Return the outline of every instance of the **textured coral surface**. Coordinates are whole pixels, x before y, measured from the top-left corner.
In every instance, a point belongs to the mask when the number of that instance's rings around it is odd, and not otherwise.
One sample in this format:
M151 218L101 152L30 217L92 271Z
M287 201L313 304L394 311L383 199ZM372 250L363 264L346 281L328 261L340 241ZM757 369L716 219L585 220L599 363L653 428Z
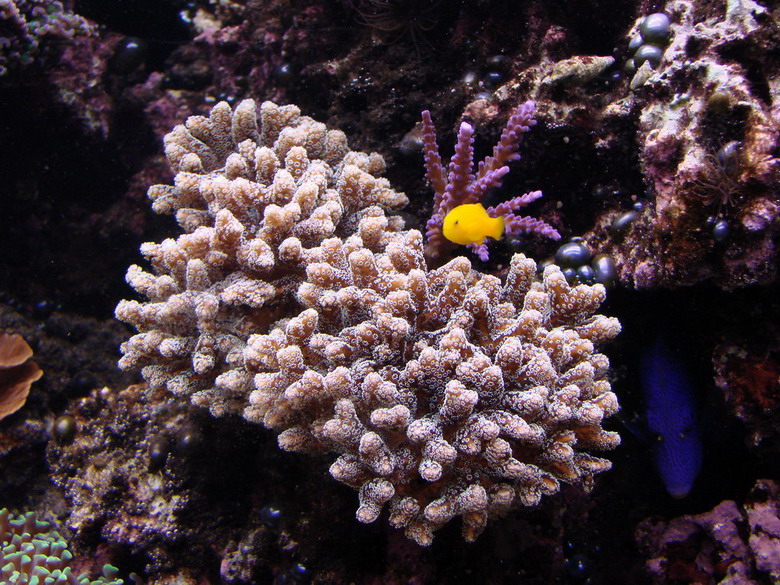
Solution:
M12 514L4 507L0 512L0 578L5 585L36 585L41 582L50 585L121 585L125 582L116 578L117 569L106 564L103 570L103 576L93 580L87 574L75 575L70 565L73 557L64 538L52 523L40 520L33 511L19 517Z
M130 551L140 555L146 572L165 573L175 561L184 572L193 555L205 555L206 551L193 543L183 552L181 542L189 533L181 528L176 517L191 514L194 505L207 506L203 499L208 490L203 484L209 478L195 478L187 465L198 451L199 421L192 414L193 407L187 404L166 406L160 399L155 407L151 401L158 394L166 394L164 389L153 391L144 385L134 385L117 392L102 388L75 402L67 415L72 421L76 441L60 440L52 441L49 447L49 459L54 471L54 479L62 488L72 510L68 523L80 546L93 546L96 540L126 543ZM115 501L134 502L131 506L111 505ZM158 470L167 463L170 471L162 475Z
M522 255L515 255L505 281L473 271L467 259L456 259L436 270L427 271L419 231L391 235L383 253L367 251L356 238L323 242L323 262L310 264L297 296L307 310L265 335L252 335L245 351L246 366L258 369L245 417L283 431L278 440L283 449L304 452L334 451L340 455L330 468L332 477L359 490L360 504L356 517L362 522L373 522L387 504L392 526L401 527L419 544L430 544L434 532L452 518L461 515L465 540L474 540L483 530L489 516L503 513L514 505L536 505L542 495L558 492L560 482L581 482L589 489L594 474L609 468L609 462L589 455L587 449L611 449L619 443L618 435L602 430L601 419L617 412L617 400L606 379L608 360L594 348L620 331L618 320L594 314L606 294L602 285L570 287L557 266L548 267L541 282L536 281L536 264Z
M127 281L151 302L122 301L116 315L141 331L123 346L122 368L141 367L152 388L164 387L220 415L243 410L245 418L282 431L279 442L286 450L341 453L330 474L360 491L359 521L374 522L387 502L392 523L420 544L430 544L434 531L456 516L464 517L464 538L474 540L484 529L488 516L502 513L517 503L534 506L543 494L556 493L560 481L581 482L589 489L594 474L610 467L607 461L589 456L580 449L615 447L618 435L601 430L601 420L617 411L617 401L606 380L608 361L593 346L617 335L618 320L593 314L606 295L602 285L570 288L559 269L548 267L542 284L534 284L536 263L516 255L503 287L499 279L473 271L469 261L461 258L428 272L419 231L398 231L383 209L397 209L406 200L370 173L382 171L382 158L348 151L344 135L303 117L296 107L264 103L257 126L254 102L246 100L233 113L227 104L217 104L208 118L194 117L166 137L166 153L177 175L173 187L153 186L149 193L157 212L173 212L186 233L175 240L142 246L157 276L131 266ZM309 309L266 335L270 322L288 306L295 286L297 301Z
M298 107L263 103L258 121L254 100L245 100L233 110L224 102L214 107L208 117L193 117L166 136L166 154L176 175L173 186L155 185L148 192L157 213L173 213L186 234L160 243L146 243L141 249L154 268L154 275L135 265L128 270L127 282L151 302L124 301L117 306L116 317L133 325L141 332L122 346L121 368L143 367L144 377L155 387L164 385L176 395L189 397L218 414L241 409L241 396L230 395L232 379L227 373L240 366L241 353L248 335L265 329L285 307L302 278L311 248L329 236L353 233L361 217L384 217L384 210L399 209L407 198L391 189L387 180L376 177L385 167L381 156L349 151L344 134L300 114Z
M667 522L651 519L642 523L637 530L637 540L649 557L648 568L653 576L654 583L729 584L752 585L762 583L776 583L780 578L780 489L775 481L763 479L758 481L742 504L727 500L705 513L677 518Z
M46 375L34 384L23 408L0 421L0 507L33 511L76 529L69 545L78 558L101 557L150 585L357 583L467 585L610 583L773 582L772 572L750 564L771 556L772 490L748 496L758 478L780 478L778 234L778 114L780 7L778 0L463 0L458 2L382 0L133 0L0 0L0 185L0 332L22 334ZM361 339L350 327L383 324L369 313L344 326L316 307L301 307L295 295L310 265L329 263L322 242L357 235L374 259L386 258L399 213L408 228L423 231L436 203L425 175L420 111L429 110L442 154L457 151L459 127L473 128L474 161L489 156L513 110L533 99L537 125L523 137L522 160L512 161L500 187L485 191L485 207L502 205L521 192L545 191L522 212L556 227L564 240L579 236L595 258L608 253L618 271L601 312L619 317L623 332L603 350L610 357L609 383L623 410L602 425L621 434L621 446L609 454L612 470L595 476L592 493L560 481L560 494L504 514L491 508L488 527L474 543L462 540L461 528L477 533L480 512L463 514L436 530L434 546L423 548L389 525L387 504L375 523L354 522L356 491L328 476L328 466L350 456L368 480L382 480L383 463L370 449L379 445L370 433L363 446L325 440L316 420L287 408L321 445L308 457L278 449L275 433L240 416L265 406L250 403L258 374L275 376L275 368L247 362L247 339L285 329L288 319L310 309L317 311L317 332L350 342ZM335 233L301 245L302 260L289 274L222 262L242 246L195 251L226 209L253 239L263 221L211 204L199 189L240 179L259 184L247 158L248 175L225 176L231 152L243 158L231 135L228 151L208 140L190 141L219 101L230 103L229 125L246 99L298 105L303 113L347 134L352 149L381 153L389 183L410 198L405 209L335 224ZM656 334L671 336L691 376L703 453L702 470L686 499L669 499L641 432L648 413L637 387L638 363L644 342ZM379 436L393 456L406 444L413 464L392 488L428 507L445 481L422 478L423 446L394 430L375 426L361 388L339 399L351 401L365 430ZM505 238L491 243L489 262L479 262L468 250L443 250L441 266L464 252L475 270L505 282L511 259L518 250L545 267L559 246L549 238ZM119 344L138 331L112 318L117 301L132 298L155 319L140 324L150 343L131 352L160 387L139 386L138 369L118 370ZM630 45L647 14L664 11L670 24L657 66L629 72ZM660 526L696 525L690 537L661 548L637 547L632 534L647 517ZM236 272L277 289L262 307L222 302ZM203 169L172 168L163 151L164 136L194 113L205 117L179 133L181 157L192 144ZM163 299L129 290L123 277L132 263L141 266L138 282L160 283ZM194 253L159 269L138 253L141 242L156 242L147 250ZM337 353L314 364L313 347L302 369L333 378ZM718 527L742 540L741 566L721 543ZM419 398L412 422L435 417L441 406ZM708 524L700 514L734 501L733 515ZM538 454L499 434L525 466ZM468 457L456 448L456 462L484 468L484 452ZM187 289L187 263L203 261L208 283L195 263L190 276L205 289ZM388 352L355 348L371 368ZM180 328L169 329L165 310L184 309ZM161 214L149 206L148 185L171 185L156 189ZM322 425L334 419L334 410L307 403L305 411L320 408ZM443 461L441 474L448 481L464 468ZM440 425L454 446L459 421ZM757 501L762 520L753 527L745 518ZM489 487L512 480L481 476L474 482ZM338 270L333 288L352 276L350 266ZM197 435L203 447L188 455L185 446ZM495 363L493 348L474 350ZM486 415L478 401L471 414ZM194 199L176 207L186 192Z

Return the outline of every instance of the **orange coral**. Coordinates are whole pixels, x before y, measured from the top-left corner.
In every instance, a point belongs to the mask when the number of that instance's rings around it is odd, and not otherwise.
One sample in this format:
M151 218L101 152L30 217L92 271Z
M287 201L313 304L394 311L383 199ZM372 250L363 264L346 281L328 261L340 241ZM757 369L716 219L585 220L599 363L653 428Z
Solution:
M36 363L28 359L34 355L31 348L19 334L0 334L0 420L20 409L26 401L31 384L39 379L43 373Z

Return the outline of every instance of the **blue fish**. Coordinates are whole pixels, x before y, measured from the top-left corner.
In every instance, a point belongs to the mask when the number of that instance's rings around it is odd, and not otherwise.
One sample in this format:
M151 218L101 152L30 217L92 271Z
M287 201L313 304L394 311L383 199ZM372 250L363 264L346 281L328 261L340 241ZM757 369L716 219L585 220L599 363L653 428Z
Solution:
M641 358L641 380L647 413L647 426L656 438L654 445L654 459L656 468L669 494L675 498L684 498L691 490L702 465L702 443L699 429L696 399L692 384L685 365L679 356L675 354L660 335L643 352Z

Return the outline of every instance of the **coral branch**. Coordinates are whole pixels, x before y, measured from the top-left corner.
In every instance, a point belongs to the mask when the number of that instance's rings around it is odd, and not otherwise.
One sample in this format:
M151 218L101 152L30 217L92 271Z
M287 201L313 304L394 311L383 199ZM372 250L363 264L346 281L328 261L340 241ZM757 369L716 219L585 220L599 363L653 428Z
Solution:
M306 117L294 106L261 105L259 121L254 102L244 101L233 110L224 102L215 106L209 117L193 117L166 137L166 153L177 174L173 187L157 185L149 189L155 211L174 213L184 231L178 238L142 246L154 272L131 266L126 279L149 302L121 301L115 314L140 331L122 346L121 368L140 368L152 389L164 388L220 416L235 414L279 432L278 443L283 450L331 455L330 476L358 491L357 521L374 523L386 510L390 524L424 547L431 543L436 530L460 516L464 539L474 541L491 519L519 506L532 506L567 482L591 488L594 475L608 469L611 463L590 453L615 447L620 438L600 424L619 409L608 380L608 359L596 347L619 333L619 321L595 313L606 295L603 285L571 287L558 267L548 266L539 280L535 262L518 253L512 259L504 280L475 271L468 259L459 257L432 271L426 265L422 234L385 215L407 201L378 175L384 165L380 156L349 151L344 135ZM481 179L473 175L473 127L462 123L446 181L429 115L424 115L427 172L442 204L428 225L429 245L441 237L441 214L454 204L480 194L503 176L521 125L514 122ZM513 198L492 210L508 216L508 231L558 235L542 221L512 213L542 195L537 191ZM487 260L487 246L474 245L474 253Z
M279 310L293 302L293 293L304 277L306 263L318 260L319 244L336 233L347 236L358 231L365 246L379 245L386 231L401 229L400 219L385 216L384 210L400 209L408 200L380 176L385 166L380 155L349 151L345 135L301 114L297 106L263 103L258 114L254 100L244 100L233 109L225 102L216 105L208 117L194 116L165 136L166 155L177 174L173 186L155 185L148 192L157 213L174 213L185 233L174 240L144 244L143 252L152 265L152 273L134 265L127 273L127 282L152 302L120 301L115 316L135 326L140 332L122 345L121 368L141 367L144 376L153 388L164 386L219 415L243 409L241 392L249 383L249 376L231 361L242 352L250 330L261 330L278 317Z
M518 149L522 135L536 123L533 117L535 105L533 101L527 101L516 108L510 117L492 154L479 163L477 171L474 175L473 125L462 121L457 134L455 152L448 166L448 176L444 178L444 169L435 136L435 129L428 109L422 113L422 135L426 175L434 191L433 213L426 225L426 255L433 260L441 257L446 249L452 245L443 235L442 230L444 219L449 212L460 205L480 202L489 190L500 186L504 177L509 171L508 163L520 159ZM487 209L488 215L495 217L503 216L507 227L506 233L511 236L521 233L533 233L554 239L560 239L560 234L553 227L541 220L515 215L515 211L542 196L541 191L534 191ZM490 259L486 244L475 244L468 247L484 261Z
M474 202L469 200L469 189L474 180L474 176L471 171L473 167L473 155L474 129L470 124L462 122L458 131L455 152L448 166L449 170L444 198L451 207L453 202Z
M607 378L608 360L595 347L619 333L618 321L595 313L606 294L602 285L570 287L558 266L548 266L539 281L535 262L520 254L514 255L505 281L475 271L466 258L456 258L437 270L426 271L420 232L410 231L391 235L383 253L361 249L359 241L330 240L328 260L307 266L308 281L299 288L298 298L306 309L265 334L251 335L244 353L245 360L259 366L244 417L280 431L279 444L284 450L335 454L329 471L335 479L357 490L360 503L356 516L361 523L375 522L386 508L390 523L422 546L431 544L436 530L460 515L464 539L474 541L490 519L522 505L532 506L567 482L591 487L594 475L610 468L610 462L589 453L617 446L620 437L602 428L601 422L619 408Z
M434 208L438 208L441 204L441 197L443 196L447 183L443 166L438 150L438 145L436 141L435 130L429 110L422 111L422 139L424 147L424 162L426 170L426 177L433 187L435 194Z

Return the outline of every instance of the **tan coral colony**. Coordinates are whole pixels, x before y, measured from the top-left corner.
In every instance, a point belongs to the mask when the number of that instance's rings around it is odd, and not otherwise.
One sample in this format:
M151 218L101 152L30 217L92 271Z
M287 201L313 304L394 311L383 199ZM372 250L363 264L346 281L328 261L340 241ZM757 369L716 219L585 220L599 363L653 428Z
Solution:
M177 396L190 396L195 403L209 407L215 416L243 410L244 395L232 393L241 374L242 349L249 334L263 330L284 311L304 274L304 266L317 252L310 249L329 237L353 233L362 218L376 218L388 225L383 211L398 209L408 202L405 196L392 190L387 180L379 177L385 166L381 156L350 151L344 134L302 115L296 106L279 106L267 101L261 106L259 125L254 101L245 99L233 111L224 101L213 108L209 117L193 116L165 137L165 153L175 173L174 186L154 185L148 192L157 213L173 213L185 233L174 239L142 245L142 252L154 268L154 275L132 265L126 277L130 285L150 302L123 301L117 306L116 317L135 326L140 332L122 346L121 368L143 367L143 375L152 386L165 386ZM400 220L392 218L389 229L401 228Z
M254 102L246 100L233 113L225 103L217 105L209 118L193 117L166 137L166 153L177 174L174 187L156 186L149 191L156 211L174 212L185 233L177 239L142 247L156 274L131 266L127 281L150 302L122 301L116 314L141 332L123 345L122 368L141 366L147 381L210 408L213 414L242 413L247 419L280 431L279 445L289 451L337 454L329 473L359 491L358 521L373 522L386 508L390 523L421 545L430 545L435 531L459 515L464 537L471 542L482 532L489 518L520 505L531 506L569 481L591 488L594 475L609 468L611 463L588 452L614 448L620 437L602 428L602 421L619 409L607 378L609 362L596 348L619 333L618 320L595 313L606 295L603 285L570 287L557 266L547 266L540 280L534 260L515 254L504 280L475 271L468 259L460 257L432 271L425 264L421 234L384 212L399 209L407 200L378 176L384 166L380 156L349 152L343 135L305 117L293 106L262 105L257 127Z

